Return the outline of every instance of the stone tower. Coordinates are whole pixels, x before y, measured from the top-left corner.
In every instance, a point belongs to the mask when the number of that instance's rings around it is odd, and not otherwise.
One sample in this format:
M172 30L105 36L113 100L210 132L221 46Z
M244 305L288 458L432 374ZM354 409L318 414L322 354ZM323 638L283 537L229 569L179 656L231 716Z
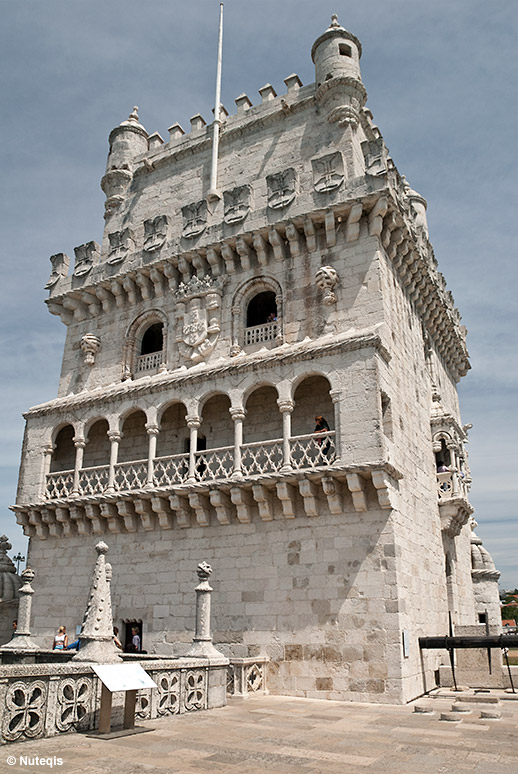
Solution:
M48 307L68 327L58 398L29 410L16 517L31 538L30 562L38 576L33 633L48 634L61 622L71 627L80 622L93 545L108 534L113 564L113 610L117 625L138 621L147 651L184 653L192 637L191 566L202 557L217 568L214 643L234 656L266 654L271 658L270 691L287 694L368 701L408 701L431 686L439 655L428 651L420 658L418 636L446 633L449 610L456 624L477 623L472 576L469 477L456 385L469 368L464 330L428 239L425 200L400 176L368 108L360 71L361 43L334 19L312 48L317 82L304 87L295 73L285 78L286 92L278 96L270 83L260 88L261 104L239 95L233 116L223 109L217 185L222 198L208 197L212 134L201 115L192 117L190 133L173 123L167 142L141 125L137 109L111 133L107 168L101 184L107 198L102 246L93 241L76 248L74 267L63 253L52 256Z

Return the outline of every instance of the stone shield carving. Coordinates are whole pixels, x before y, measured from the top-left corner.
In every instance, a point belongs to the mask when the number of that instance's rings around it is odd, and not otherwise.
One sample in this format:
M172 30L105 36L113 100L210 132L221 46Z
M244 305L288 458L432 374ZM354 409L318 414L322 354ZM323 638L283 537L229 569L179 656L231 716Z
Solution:
M108 263L111 264L116 264L122 262L126 257L128 253L134 245L133 234L129 228L125 228L124 230L111 233L108 235L110 247L109 246Z
M268 197L268 207L275 209L280 209L285 207L292 203L296 196L296 175L294 169L290 168L281 172L271 175L267 177Z
M79 277L85 276L92 268L94 264L98 262L100 257L100 246L95 241L91 241L75 248L74 247L75 261L74 276Z
M224 219L226 223L231 224L243 221L247 216L250 210L250 204L251 190L249 185L244 185L224 192Z
M152 219L144 221L144 251L149 252L153 252L161 248L167 237L167 216L161 215Z
M184 222L182 236L187 239L191 239L200 235L205 229L207 225L207 203L205 199L188 205L182 208L182 213Z
M202 361L213 351L219 336L220 325L221 288L212 278L206 277L202 280L196 277L185 284L181 284L176 292L178 321L178 333L176 338L180 352L184 358L194 364Z
M317 192L322 193L326 193L337 189L344 182L344 166L341 152L336 152L312 161L314 187Z
M50 256L50 260L52 268L50 276L45 286L45 289L51 289L63 277L67 277L70 260L66 254L60 253Z

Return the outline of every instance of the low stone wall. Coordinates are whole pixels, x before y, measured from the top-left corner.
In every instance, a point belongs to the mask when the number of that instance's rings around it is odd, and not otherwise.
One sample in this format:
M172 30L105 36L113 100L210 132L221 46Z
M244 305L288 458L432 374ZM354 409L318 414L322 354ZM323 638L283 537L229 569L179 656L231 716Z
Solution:
M101 683L89 664L72 663L52 664L33 664L3 665L0 670L0 714L1 718L0 739L1 744L53 736L65 732L94 730L97 726L100 703ZM223 706L225 706L228 659L152 659L140 660L144 669L157 684L158 689L144 689L137 693L136 718L150 719ZM122 725L123 693L114 693L113 698L112 726Z

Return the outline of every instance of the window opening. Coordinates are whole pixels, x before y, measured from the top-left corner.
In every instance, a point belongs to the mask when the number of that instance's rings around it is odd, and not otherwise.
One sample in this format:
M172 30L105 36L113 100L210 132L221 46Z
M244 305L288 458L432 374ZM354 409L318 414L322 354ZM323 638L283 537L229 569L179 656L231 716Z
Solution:
M277 308L275 294L273 291L263 291L252 298L247 309L247 327L251 327L264 324L264 323L276 321L277 317Z
M155 323L146 330L142 339L140 355L146 355L162 351L163 347L163 323Z
M352 57L352 50L350 46L346 44L342 43L340 44L339 45L339 53L344 56Z

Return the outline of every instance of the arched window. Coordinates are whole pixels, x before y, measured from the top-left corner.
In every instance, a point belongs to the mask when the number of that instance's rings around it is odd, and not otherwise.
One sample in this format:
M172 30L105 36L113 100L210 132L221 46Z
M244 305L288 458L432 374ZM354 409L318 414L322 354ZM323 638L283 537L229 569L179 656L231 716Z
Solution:
M123 379L140 376L144 374L155 372L161 368L165 368L167 335L166 316L161 310L150 310L135 319L127 331L124 355Z
M259 293L252 297L247 307L246 314L245 345L256 344L273 340L277 337L278 329L278 320L276 296L275 291L267 290Z
M163 351L163 323L156 323L147 328L143 335L140 350L140 356L143 356Z

